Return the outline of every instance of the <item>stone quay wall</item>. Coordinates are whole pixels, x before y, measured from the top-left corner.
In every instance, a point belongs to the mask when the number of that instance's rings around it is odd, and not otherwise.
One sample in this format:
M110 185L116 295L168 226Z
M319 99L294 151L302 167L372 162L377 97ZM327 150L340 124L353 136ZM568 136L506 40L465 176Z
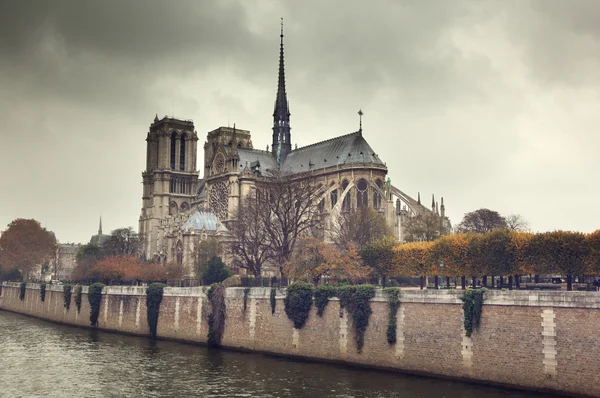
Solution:
M389 309L387 300L379 289L371 304L372 312L362 353L357 352L351 314L341 308L337 299L331 299L321 318L313 307L305 327L297 331L284 312L285 289L277 290L275 313L271 311L270 288L252 288L247 298L247 307L244 312L244 288L227 288L226 293L227 314L222 345L231 348L400 371L410 373L425 374L576 396L600 396L600 294L591 292L486 291L480 328L467 338L464 331L461 291L401 291L396 327L397 343L389 346L387 339ZM210 305L206 294L207 288L165 288L158 323L157 334L159 338L199 343L207 342ZM90 327L87 287L83 288L81 311L76 310L73 292L69 311L65 310L62 286L48 286L44 303L40 299L39 284L28 284L24 300L19 299L20 284L4 282L1 290L0 309L21 313L66 324ZM145 287L110 286L103 290L98 325L100 329L148 336Z

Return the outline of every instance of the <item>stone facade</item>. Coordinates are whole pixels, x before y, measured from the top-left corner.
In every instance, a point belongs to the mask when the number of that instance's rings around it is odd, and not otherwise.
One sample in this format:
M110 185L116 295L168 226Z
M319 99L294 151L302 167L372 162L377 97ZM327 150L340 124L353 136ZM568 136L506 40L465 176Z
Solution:
M462 321L461 292L419 291L402 291L397 320L397 344L389 345L386 338L389 312L388 303L381 291L371 301L372 312L362 354L356 351L351 314L340 308L338 299L332 299L320 318L312 308L307 324L298 331L284 313L284 289L278 291L275 314L271 314L270 289L256 288L251 290L244 312L244 288L229 288L226 292L227 316L222 344L227 347L323 361L332 361L410 373L434 375L541 391L553 391L571 395L600 397L600 341L594 337L600 325L600 295L587 292L487 292L482 314L481 327L470 338L465 336ZM157 333L160 338L200 343L207 342L209 304L204 288L166 288L160 310ZM45 303L40 302L39 285L29 283L24 302L19 299L19 283L4 282L1 290L0 309L22 313L67 324L89 327L89 305L85 286L81 310L78 314L73 301L69 310L64 309L62 286L48 286ZM145 287L108 287L104 289L98 328L148 336Z

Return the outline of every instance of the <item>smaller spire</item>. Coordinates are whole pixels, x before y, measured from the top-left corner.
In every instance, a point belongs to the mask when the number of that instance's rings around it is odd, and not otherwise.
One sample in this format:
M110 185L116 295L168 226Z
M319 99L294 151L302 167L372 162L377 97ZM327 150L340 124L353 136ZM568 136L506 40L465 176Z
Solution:
M445 209L444 202L444 200L442 196L441 198L441 205L440 207L442 210Z
M359 132L362 136L362 117L364 113L363 113L361 109L360 108L358 112L359 118Z
M432 201L431 208L432 206L432 211L435 211L435 203L434 194L432 194Z
M417 200L419 205L421 205L420 191L419 193L418 191L418 200Z
M98 235L102 235L102 219L100 215L99 227L98 234Z
M158 122L159 121L157 113L155 116L154 123Z

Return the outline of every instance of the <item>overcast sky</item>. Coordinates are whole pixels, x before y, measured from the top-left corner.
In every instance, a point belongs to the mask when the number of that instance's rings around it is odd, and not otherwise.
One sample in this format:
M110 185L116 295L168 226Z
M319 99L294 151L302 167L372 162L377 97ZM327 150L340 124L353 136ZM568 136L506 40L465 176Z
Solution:
M88 242L102 215L105 234L118 227L137 227L142 195L141 172L145 165L145 137L155 114L193 119L200 138L198 165L202 165L202 145L208 131L230 124L251 131L255 148L265 148L271 141L272 113L276 90L280 16L284 18L287 89L291 112L292 142L301 146L355 131L358 127L357 110L363 108L363 135L388 166L392 184L416 198L418 191L426 203L443 195L451 223L458 224L465 213L483 207L524 216L534 231L561 229L589 232L599 228L600 112L600 0L516 0L295 1L213 1L111 0L83 2L79 0L4 1L0 7L0 181L0 230L15 218L36 218L63 242Z

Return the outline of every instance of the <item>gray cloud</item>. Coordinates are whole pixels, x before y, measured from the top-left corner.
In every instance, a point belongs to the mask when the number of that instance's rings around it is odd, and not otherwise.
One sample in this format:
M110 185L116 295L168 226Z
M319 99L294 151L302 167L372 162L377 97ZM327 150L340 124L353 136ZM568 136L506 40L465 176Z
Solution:
M598 42L600 7L596 1L413 1L281 2L111 1L93 2L64 0L8 2L0 14L0 116L3 120L0 176L11 189L0 192L0 226L17 217L34 217L45 223L64 241L86 241L95 230L101 212L107 229L136 224L141 200L141 170L145 163L145 134L155 113L193 119L200 135L227 123L251 130L255 147L263 148L270 140L271 115L276 86L279 16L286 20L286 74L292 114L293 140L302 146L357 129L357 109L364 109L365 136L388 165L393 183L410 194L430 200L430 194L443 195L453 222L458 223L464 213L482 207L524 215L537 231L558 228L590 231L598 227L593 220L600 216L591 199L600 193L591 183L600 164L593 150L598 147Z

